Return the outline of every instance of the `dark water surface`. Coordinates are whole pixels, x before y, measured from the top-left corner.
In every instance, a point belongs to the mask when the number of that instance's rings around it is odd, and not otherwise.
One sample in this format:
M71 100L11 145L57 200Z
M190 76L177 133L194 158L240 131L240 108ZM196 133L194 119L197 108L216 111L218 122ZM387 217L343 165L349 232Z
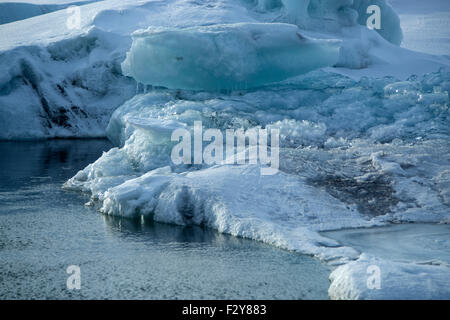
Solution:
M186 299L327 299L329 269L313 258L281 250L261 243L220 234L214 231L195 227L181 227L102 216L94 209L82 205L89 200L87 196L61 190L61 185L78 171L97 159L103 152L112 147L107 140L52 140L39 142L0 142L0 299ZM67 290L66 282L69 275L65 272L70 265L79 266L81 271L81 290Z

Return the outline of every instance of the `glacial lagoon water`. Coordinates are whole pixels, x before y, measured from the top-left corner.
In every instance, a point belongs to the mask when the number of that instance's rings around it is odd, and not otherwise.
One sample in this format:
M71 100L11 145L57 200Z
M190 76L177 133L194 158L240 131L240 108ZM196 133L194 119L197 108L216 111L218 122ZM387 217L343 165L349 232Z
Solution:
M215 231L196 227L180 227L155 223L107 217L83 205L88 200L87 196L61 190L61 185L78 171L94 161L111 146L107 140L52 140L37 142L0 142L0 299L249 299L327 299L329 268L313 258L275 248L261 243L220 234ZM81 290L68 290L66 284L69 275L66 271L70 265L79 266L81 271Z

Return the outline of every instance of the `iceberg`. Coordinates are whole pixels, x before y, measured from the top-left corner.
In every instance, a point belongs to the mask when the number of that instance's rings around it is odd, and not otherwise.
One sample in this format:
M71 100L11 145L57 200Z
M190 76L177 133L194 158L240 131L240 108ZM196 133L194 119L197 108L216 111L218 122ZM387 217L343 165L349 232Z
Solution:
M133 78L140 83L176 89L199 90L234 90L247 89L282 80L323 67L332 66L337 62L339 49L337 42L307 39L301 35L300 30L294 25L275 23L242 23L238 24L219 25L179 29L153 28L133 34L133 43L122 66L124 74Z
M66 26L67 13L62 10L0 25L0 139L33 139L107 136L116 146L64 183L64 189L88 193L92 197L86 205L97 205L104 214L130 218L140 218L181 225L199 225L315 256L335 268L329 293L331 298L412 298L448 296L448 267L396 261L360 252L318 233L337 229L368 227L410 222L446 223L450 221L449 111L450 61L448 56L414 52L400 46L403 36L398 17L386 0L342 0L175 0L159 1L111 0L84 4L79 28L71 29ZM261 176L261 164L174 164L170 156L174 143L169 136L176 129L193 130L195 121L201 121L206 130L275 129L280 133L280 169L275 175ZM385 290L368 292L364 276L373 263L381 266L389 280ZM369 4L381 7L381 29L371 30L366 27ZM406 274L418 275L408 288L402 286L409 278ZM429 287L420 282L427 277L431 280Z
M375 228L346 230L327 232L321 235L337 240L342 245L350 246L363 253L358 259L344 266L337 267L330 275L331 285L329 289L329 296L333 299L446 299L450 298L449 279L445 274L450 274L450 253L449 249L450 241L450 227L446 224L418 224L398 224Z
M22 20L0 25L0 123L2 127L0 139L13 140L79 137L103 137L113 111L141 90L144 86L124 74L131 74L151 87L162 83L167 86L202 90L244 90L283 80L324 66L330 72L340 73L357 80L363 77L383 77L389 75L405 80L411 75L411 65L415 65L414 73L420 76L450 65L450 59L411 52L390 43L398 43L400 30L396 22L396 15L385 1L375 1L382 8L382 30L368 30L362 21L367 18L364 1L276 1L222 0L211 6L209 1L187 1L183 0L155 1L110 0L106 1L82 2L79 28L70 28L66 23L70 13L60 10ZM168 54L167 60L142 45L147 42L160 45ZM55 4L67 5L70 1L55 1ZM159 59L157 64L148 62L147 58ZM195 41L202 43L196 47Z

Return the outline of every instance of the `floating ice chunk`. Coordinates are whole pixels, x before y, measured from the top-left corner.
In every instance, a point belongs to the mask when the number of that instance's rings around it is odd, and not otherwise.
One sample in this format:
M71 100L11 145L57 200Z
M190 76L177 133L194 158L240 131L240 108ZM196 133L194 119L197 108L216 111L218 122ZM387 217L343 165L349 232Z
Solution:
M275 129L279 129L282 146L292 146L317 144L321 142L326 139L326 126L322 123L316 124L306 120L301 121L297 121L293 119L285 119L282 121L278 121L274 123L267 126L269 130Z
M329 291L329 295L331 299L359 299L363 300L374 299L450 299L450 268L447 264L438 265L428 264L404 263L374 258L363 253L360 258L360 259L342 266L333 271L330 276L331 284Z
M172 132L178 129L187 127L187 125L183 123L172 120L158 119L147 119L133 118L129 118L128 121L130 124L138 128L145 130L150 133L156 138L158 138L161 140L170 140Z
M133 43L122 66L124 74L133 77L138 82L178 89L207 90L220 90L245 89L283 80L322 67L335 65L338 58L338 41L321 41L303 38L297 26L287 24L241 23L237 24L206 26L182 29L164 28L152 28L133 34Z
M287 12L288 16L300 25L304 27L314 28L329 29L332 27L339 27L345 24L347 25L351 25L355 24L357 13L349 8L353 1L354 0L300 0L302 1L294 0L282 0ZM344 23L345 19L349 22Z
M414 223L410 224L395 224L382 227L364 229L342 230L322 233L325 236L336 240L343 245L352 247L361 252L387 260L402 262L421 263L421 264L440 261L442 263L450 264L450 225L442 224L429 224Z
M446 158L449 149L448 134L448 84L449 74L442 72L399 82L391 78L376 79L366 78L357 83L338 75L316 71L273 86L241 93L196 92L155 89L148 93L137 95L115 111L108 128L108 136L121 147L112 149L65 184L65 188L86 191L99 199L105 213L129 217L147 216L156 220L171 223L201 224L229 233L316 255L326 260L344 255L355 259L354 251L344 253L342 248L329 249L336 244L318 237L317 231L376 224L392 221L417 221L432 222L449 221L450 214L448 208L450 167ZM281 137L280 172L273 176L259 176L258 166L174 167L171 158L171 142L158 136L168 137L169 131L183 125L190 131L194 121L202 121L205 128L229 129L259 127L279 128Z
M396 45L400 45L403 39L403 33L400 24L400 19L397 14L391 6L384 0L354 0L353 3L352 8L358 12L358 18L357 22L362 25L366 25L368 17L373 14L370 10L368 13L367 9L371 6L375 5L380 8L380 29L376 30L383 38Z

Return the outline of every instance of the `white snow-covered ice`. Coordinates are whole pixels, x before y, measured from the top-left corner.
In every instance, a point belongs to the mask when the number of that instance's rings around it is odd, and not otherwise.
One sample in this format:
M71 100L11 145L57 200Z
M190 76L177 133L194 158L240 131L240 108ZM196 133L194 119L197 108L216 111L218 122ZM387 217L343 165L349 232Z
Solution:
M79 6L102 0L83 0L79 1L75 0L44 0L46 1L38 0L2 0L0 3L0 24L4 24L33 17L68 8L72 6Z
M160 1L108 0L81 4L79 27L69 24L72 13L63 9L22 20L0 25L0 107L1 139L33 139L59 137L102 137L112 112L135 94L136 80L122 75L122 61L127 75L134 76L137 81L176 88L219 90L224 89L247 88L285 79L305 72L327 66L329 72L336 72L358 79L365 76L394 76L405 81L412 73L422 75L450 65L449 57L410 52L395 45L400 42L402 35L398 19L391 7L384 1L376 1L382 9L382 28L376 31L365 28L364 21L369 15L363 11L366 1L264 1L231 0L191 2L182 0ZM143 66L139 59L150 59L149 66ZM168 52L163 58L154 52ZM141 47L144 42L149 48Z
M450 55L450 28L449 24L450 16L450 2L441 0L416 1L394 0L388 0L399 14L402 29L404 35L402 43L402 47L416 51L424 52L436 55Z
M102 213L132 218L141 217L174 224L207 226L221 232L265 242L287 249L313 255L332 265L341 265L331 274L330 298L447 298L448 265L421 265L364 252L319 233L336 229L370 227L409 222L446 223L450 222L450 154L449 125L450 59L446 44L450 38L446 31L437 31L447 19L444 12L438 23L436 10L412 9L400 1L322 0L117 1L109 0L81 5L80 28L68 28L68 12L60 10L26 19L0 25L0 139L28 139L107 136L116 146L67 182L63 188L89 193L93 198L87 205L98 204ZM204 127L221 130L263 128L278 129L280 133L280 172L269 176L261 176L261 164L231 165L175 165L170 158L174 143L169 137L174 129L193 130L194 121L202 121ZM364 290L366 268L375 262L388 272L388 276L402 279L375 293ZM364 25L369 16L366 9L373 2L382 9L381 30L370 30ZM415 37L414 15L420 15L429 21L420 36ZM426 274L431 285L422 284ZM429 3L437 9L439 0Z

